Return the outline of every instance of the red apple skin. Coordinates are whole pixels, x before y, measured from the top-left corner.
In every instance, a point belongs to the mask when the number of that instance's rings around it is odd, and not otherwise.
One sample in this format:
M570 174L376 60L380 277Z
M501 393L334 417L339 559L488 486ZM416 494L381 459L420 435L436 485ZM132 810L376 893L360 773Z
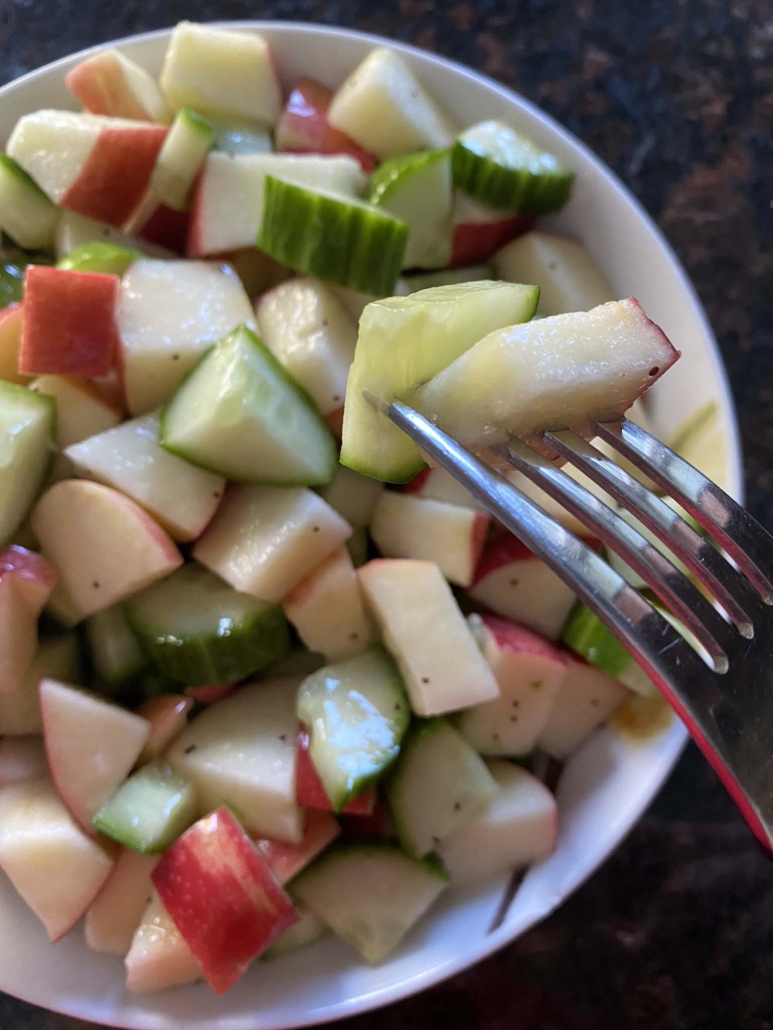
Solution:
M342 435L344 412L344 408L342 407L325 416L324 420L335 437L340 440Z
M421 470L409 481L403 485L402 490L406 493L419 493L421 492L430 476L432 469L428 467Z
M479 222L459 223L454 226L451 267L463 267L484 262L505 244L523 233L530 231L533 227L535 220L533 215L519 214L491 222Z
M204 704L212 704L227 697L235 691L237 684L236 682L221 684L210 684L194 687L187 687L185 690L186 697L190 698L197 702Z
M476 567L473 586L504 565L530 560L539 561L536 555L516 537L508 532L490 541L483 549ZM583 538L583 542L597 553L601 551L602 546L601 542L594 538Z
M122 127L110 126L103 128L79 175L62 199L61 206L77 213L120 227L127 221L144 197L157 157L168 131L166 127L149 123L140 128L133 126Z
M254 841L256 847L263 857L280 885L285 885L323 851L339 836L341 829L337 821L330 813L320 810L309 809L306 813L304 835L300 843L292 844L268 838L261 838Z
M367 840L388 840L396 838L396 832L391 812L387 803L383 798L377 797L372 814L368 816L357 816L341 815L340 820L343 839L360 841Z
M333 92L323 85L309 78L302 78L293 89L277 124L275 135L277 150L281 152L300 153L313 153L329 155L342 154L351 156L358 160L365 174L369 175L378 163L376 158L361 148L346 134L332 127L327 120L327 112L333 97Z
M224 807L196 822L163 856L152 874L152 881L167 911L201 966L203 974L217 994L223 994L238 982L251 963L297 920L297 913L265 861L231 812Z
M143 764L153 760L163 754L187 724L189 713L195 702L191 698L175 694L163 694L146 700L136 709L136 713L151 722L150 734L137 764Z
M327 811L332 811L332 805L327 795L309 754L309 736L307 728L301 725L299 729L297 745L296 788L296 801L302 807ZM374 808L376 797L375 788L371 787L346 804L342 810L342 814L361 816L370 816Z
M563 651L536 632L516 622L487 614L482 614L480 618L499 650L519 654L541 657L565 667L566 661Z
M36 617L41 612L56 583L57 575L54 565L40 554L16 545L11 545L0 550L0 579L7 575L14 577L19 592Z
M180 255L185 255L187 241L190 230L191 216L190 212L175 210L163 204L159 204L137 232L139 238L163 247Z
M120 344L115 318L115 312L120 282L118 276L29 265L25 278L24 318L19 363L20 374L43 374L74 375L86 378L107 375L113 364Z

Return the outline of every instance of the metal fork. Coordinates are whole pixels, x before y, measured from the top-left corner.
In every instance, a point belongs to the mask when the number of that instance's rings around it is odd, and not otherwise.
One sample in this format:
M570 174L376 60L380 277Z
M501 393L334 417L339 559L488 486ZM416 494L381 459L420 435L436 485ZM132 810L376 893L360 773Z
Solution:
M706 650L703 658L647 599L631 587L607 562L493 469L405 403L394 401L384 413L495 515L511 532L547 563L612 631L661 690L721 778L757 838L767 850L773 850L773 537L724 491L660 441L629 420L595 425L596 433L675 500L716 540L724 554L655 494L580 436L568 431L543 434L543 442L598 484L664 543L716 601L721 613L682 571L609 506L528 445L513 440L499 455L553 497L638 573Z

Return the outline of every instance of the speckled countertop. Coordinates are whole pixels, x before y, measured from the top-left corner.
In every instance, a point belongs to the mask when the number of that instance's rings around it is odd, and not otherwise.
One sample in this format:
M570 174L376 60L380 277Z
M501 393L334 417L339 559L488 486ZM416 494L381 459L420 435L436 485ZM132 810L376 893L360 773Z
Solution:
M589 144L621 176L657 220L691 274L719 338L739 408L747 470L748 499L757 516L773 527L773 59L773 3L769 0L358 0L277 0L273 2L165 0L0 0L0 79L4 81L82 47L138 31L169 25L184 17L196 19L263 17L313 21L369 30L426 47L481 69L538 103ZM690 747L662 794L616 855L554 916L498 955L426 994L348 1023L349 1030L406 1030L442 1026L465 1030L762 1030L773 1028L773 866L761 856L733 807L694 748ZM1 1030L84 1030L85 1025L0 996Z

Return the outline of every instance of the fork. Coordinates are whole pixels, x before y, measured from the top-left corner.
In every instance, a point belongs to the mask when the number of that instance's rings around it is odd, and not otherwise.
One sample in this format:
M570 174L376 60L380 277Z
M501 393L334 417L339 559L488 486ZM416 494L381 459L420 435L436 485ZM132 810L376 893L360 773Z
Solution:
M601 487L670 549L714 600L714 604L680 569L613 509L530 446L513 439L496 454L552 496L633 569L691 633L703 651L702 656L652 604L631 586L600 556L527 497L498 472L405 403L395 401L379 408L431 458L444 468L541 559L583 600L620 640L674 708L728 790L755 836L768 852L773 850L773 537L731 497L662 442L627 419L595 425L593 432L680 504L722 548L721 552L657 495L574 431L545 432L542 441Z

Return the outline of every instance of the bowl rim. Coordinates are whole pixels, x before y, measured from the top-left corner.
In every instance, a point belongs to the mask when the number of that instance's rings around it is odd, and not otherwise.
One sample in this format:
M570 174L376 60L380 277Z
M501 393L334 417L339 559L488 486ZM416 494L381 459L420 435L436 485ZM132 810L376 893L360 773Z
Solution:
M245 18L207 21L200 23L225 28L297 32L301 34L350 39L376 46L385 46L452 70L455 75L499 93L508 103L526 110L549 130L577 149L606 183L632 206L639 220L670 262L714 361L717 383L727 415L728 473L727 491L742 504L744 499L743 459L737 410L722 354L700 298L677 254L653 218L619 176L577 136L530 100L493 78L453 59L415 45L367 31L305 21ZM489 957L548 916L568 898L567 894L548 912L532 920L525 926L510 928L507 922L455 957L424 969L394 985L384 987L354 999L344 999L314 1013L312 1019L283 1021L282 1026L288 1030L295 1027L319 1025L371 1011L407 998L438 984ZM607 860L633 829L671 774L690 736L679 723L681 737L671 759L653 781L650 793L625 813L625 818L581 878L576 881L570 895L580 888ZM170 34L175 26L170 26L120 37L73 52L25 73L0 88L0 100L38 78L110 48L162 38ZM46 1005L45 1010L95 1023L91 1017L69 1009ZM21 993L6 991L9 995L40 1008L42 1003ZM102 1025L121 1028L127 1025L121 1022L102 1021Z

